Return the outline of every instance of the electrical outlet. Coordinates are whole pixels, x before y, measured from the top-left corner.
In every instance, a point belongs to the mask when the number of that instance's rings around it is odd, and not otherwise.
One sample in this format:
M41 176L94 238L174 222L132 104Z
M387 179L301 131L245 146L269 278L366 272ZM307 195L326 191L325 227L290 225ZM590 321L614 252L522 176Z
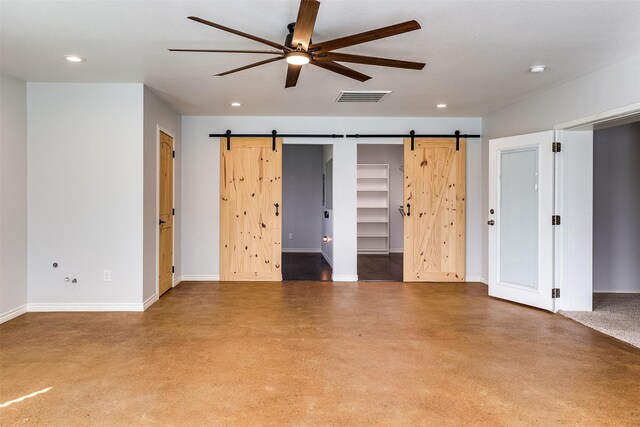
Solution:
M289 240L293 239L293 233L289 233L288 238Z
M104 270L103 275L103 281L106 282L110 282L111 280L111 271L109 270Z

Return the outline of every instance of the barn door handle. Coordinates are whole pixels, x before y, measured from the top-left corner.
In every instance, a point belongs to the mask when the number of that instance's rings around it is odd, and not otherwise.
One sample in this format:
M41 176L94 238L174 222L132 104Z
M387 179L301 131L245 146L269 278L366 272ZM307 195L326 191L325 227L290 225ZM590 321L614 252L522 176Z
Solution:
M409 216L411 215L410 210L410 205L411 204L407 203L407 211L406 215Z
M278 212L279 206L278 202L277 204L276 202L274 205L276 209L275 214L277 216L279 216L279 210Z

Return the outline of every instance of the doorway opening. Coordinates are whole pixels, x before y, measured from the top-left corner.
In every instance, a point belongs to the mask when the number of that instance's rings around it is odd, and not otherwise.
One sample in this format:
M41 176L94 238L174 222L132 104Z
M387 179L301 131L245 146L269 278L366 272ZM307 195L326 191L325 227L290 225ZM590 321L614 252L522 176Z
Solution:
M357 264L359 281L403 281L403 231L404 213L403 209L404 151L403 145L395 144L357 144L357 245L358 251Z
M286 144L283 147L282 187L283 191L282 206L282 280L332 281L331 245L330 238L332 234L330 228L332 213L332 146L328 145Z
M593 132L593 311L562 311L566 316L595 329L640 347L640 283L637 279L640 275L640 228L637 221L640 216L640 169L636 168L640 161L640 116L623 120L593 125Z

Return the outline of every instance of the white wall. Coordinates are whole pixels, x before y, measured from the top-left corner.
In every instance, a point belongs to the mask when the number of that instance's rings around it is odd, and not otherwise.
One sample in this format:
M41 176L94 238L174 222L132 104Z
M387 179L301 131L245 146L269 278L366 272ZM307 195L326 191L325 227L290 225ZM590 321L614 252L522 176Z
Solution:
M640 122L594 131L594 200L593 248L594 252L593 269L593 292L640 292L640 167Z
M400 168L404 166L404 148L402 145L370 144L358 144L358 164L389 164L389 239L391 252L403 252L404 239L403 236L403 227L404 219L401 213L399 212L398 207L404 204L403 189L404 191L404 176L403 172Z
M322 199L322 155L323 145L298 145L286 144L283 148L282 197L282 247L284 252L320 252L322 239L322 214L323 210Z
M143 84L89 84L27 83L28 138L28 297L30 310L142 310L143 252ZM102 281L105 268L111 270L112 281ZM77 284L65 283L64 276L79 279ZM59 262L59 269L52 268L52 262Z
M26 82L0 73L0 222L0 324L26 311L27 299L27 127Z
M174 220L174 264L175 268L174 283L180 276L181 256L181 223L180 218L181 212L179 208L181 200L181 116L174 111L146 86L144 92L144 250L143 295L144 301L157 297L158 232L158 177L159 151L158 128L168 133L174 137L174 148L176 155L174 162L174 205L176 209L176 214Z
M481 132L481 118L421 118L399 117L395 118L339 117L249 117L233 116L225 117L189 116L183 118L182 244L183 278L214 278L219 276L219 140L207 137L209 133L223 133L228 129L240 133L269 133L273 128L282 133L401 133L408 132L413 129L418 133L452 133L458 129L462 132L472 134ZM481 235L483 231L481 181L483 169L480 140L472 139L468 141L467 158L467 277L473 280L483 279L481 257L485 249L482 245ZM350 179L350 172L355 177L357 160L356 140L333 139L321 140L290 139L285 143L325 143L334 145L334 210L338 205L338 200L353 198L354 210L346 205L344 213L334 212L334 238L343 230L352 230L355 250L356 216L355 203L355 184L351 190L345 182L341 182L337 172L343 168L344 179ZM358 139L357 143L401 143L400 139L396 140L370 140ZM353 267L342 271L334 264L334 274L348 276L353 274ZM335 150L340 150L343 166L335 164L338 154ZM353 256L342 262L355 265L355 252ZM340 258L336 248L335 261ZM340 191L350 192L341 196ZM341 236L350 240L352 236Z

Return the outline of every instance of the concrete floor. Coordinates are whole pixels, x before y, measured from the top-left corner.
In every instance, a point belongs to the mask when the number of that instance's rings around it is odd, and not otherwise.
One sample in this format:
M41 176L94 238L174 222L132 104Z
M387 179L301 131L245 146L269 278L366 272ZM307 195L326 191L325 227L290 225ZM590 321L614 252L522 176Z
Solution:
M28 313L0 326L0 425L290 425L448 425L465 424L508 425L640 425L640 350L561 316L490 298L484 285L476 284L328 283L288 282L278 283L182 283L144 313ZM3 407L5 402L51 387L48 391Z

